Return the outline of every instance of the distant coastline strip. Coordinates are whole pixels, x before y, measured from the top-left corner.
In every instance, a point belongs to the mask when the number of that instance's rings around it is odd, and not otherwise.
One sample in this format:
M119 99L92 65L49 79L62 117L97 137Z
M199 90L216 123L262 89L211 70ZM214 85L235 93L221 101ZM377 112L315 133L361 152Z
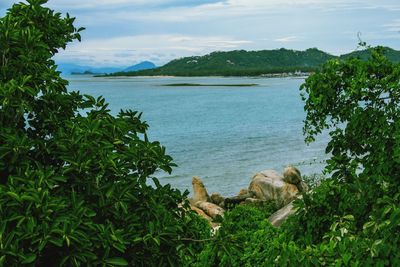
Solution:
M215 86L222 87L251 87L260 85L258 84L252 84L254 83L248 84L207 84L189 83L172 83L170 84L162 84L161 86L181 87L191 86L192 87L217 87Z

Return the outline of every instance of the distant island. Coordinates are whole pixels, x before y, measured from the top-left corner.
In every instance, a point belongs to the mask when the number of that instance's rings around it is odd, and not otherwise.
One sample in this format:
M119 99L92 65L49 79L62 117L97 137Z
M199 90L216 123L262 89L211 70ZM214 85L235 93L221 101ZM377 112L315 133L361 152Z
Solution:
M157 67L155 64L149 61L144 61L137 64L127 67L120 68L110 67L96 67L84 66L76 64L68 63L62 63L58 64L57 69L64 74L79 75L99 75L103 74L119 72L119 73L130 72L152 69Z
M103 74L101 73L95 73L89 70L85 70L87 71L79 72L73 71L72 70L71 75L94 75Z
M351 57L365 58L369 58L369 51L365 50L356 51L339 56L335 56L315 48L311 48L304 51L298 51L281 48L281 49L272 50L250 51L240 50L225 52L215 52L202 56L198 56L186 57L174 60L161 67L144 70L127 71L111 73L103 76L259 76L274 77L297 76L304 76L315 70L328 60L337 58L344 59ZM392 62L400 62L400 51L385 47L385 54Z
M145 61L141 62L132 66L126 68L121 72L131 72L144 70L148 70L156 68L156 65L153 63L149 61Z

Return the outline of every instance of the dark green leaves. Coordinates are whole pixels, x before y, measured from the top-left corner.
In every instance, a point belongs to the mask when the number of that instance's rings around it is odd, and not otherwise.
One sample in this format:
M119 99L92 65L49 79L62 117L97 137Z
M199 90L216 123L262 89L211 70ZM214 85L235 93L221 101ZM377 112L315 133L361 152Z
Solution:
M399 239L390 234L399 230L398 202L400 169L398 165L400 136L399 131L400 105L400 65L391 63L385 56L385 50L380 47L369 49L369 57L330 61L308 78L301 88L307 114L304 129L307 141L312 141L316 135L327 129L331 138L325 152L332 154L325 171L331 175L332 180L324 182L299 203L299 212L289 228L297 240L308 245L325 244L329 238L329 244L321 245L324 261L334 256L336 264L375 265L395 265L399 263ZM331 245L335 250L328 249Z
M141 113L134 111L122 111L116 116L111 115L106 100L102 97L96 98L76 92L68 92L66 87L68 82L60 77L52 56L70 42L80 38L80 33L84 28L76 29L73 24L74 20L68 14L64 17L43 6L45 0L29 0L28 4L22 3L13 5L5 17L0 19L0 216L0 266L19 266L23 265L48 266L151 266L180 265L182 258L191 256L198 246L187 244L192 254L186 255L186 249L177 250L183 243L178 237L198 237L209 234L209 229L198 223L198 219L179 206L188 207L184 200L188 194L157 183L154 187L147 185L147 179L158 170L170 172L175 165L159 142L152 142L145 136L149 125L141 120Z
M340 176L345 179L349 178L349 173L359 172L364 169L364 173L373 172L367 175L372 177L374 172L378 172L380 176L395 177L400 174L398 168L393 165L393 159L397 159L398 151L394 145L398 143L399 138L397 122L400 117L400 65L391 63L384 55L384 48L369 49L371 56L366 60L351 58L344 61L334 60L325 64L322 69L309 77L301 87L302 93L306 100L305 109L307 113L304 130L307 141L312 141L316 135L325 129L329 129L331 138L327 149L333 156L328 167L330 171L336 170L340 172Z
M128 266L129 263L124 259L122 258L111 258L106 260L106 263L112 266Z

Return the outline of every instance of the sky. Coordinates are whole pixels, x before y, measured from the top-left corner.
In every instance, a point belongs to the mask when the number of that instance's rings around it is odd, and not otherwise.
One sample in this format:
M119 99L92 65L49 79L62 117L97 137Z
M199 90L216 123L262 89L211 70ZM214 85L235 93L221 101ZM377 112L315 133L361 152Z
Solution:
M214 51L279 49L283 47L290 49L303 50L314 47L335 55L346 53L357 49L358 36L369 45L384 45L400 50L400 0L51 0L45 5L62 13L68 13L76 18L75 26L87 28L82 34L82 42L75 42L69 45L65 51L61 51L56 57L57 63L73 63L87 66L106 67L120 67L129 66L145 60L151 61L160 66L174 59L187 56L204 55ZM8 7L19 1L9 0L0 0L0 17L5 14Z

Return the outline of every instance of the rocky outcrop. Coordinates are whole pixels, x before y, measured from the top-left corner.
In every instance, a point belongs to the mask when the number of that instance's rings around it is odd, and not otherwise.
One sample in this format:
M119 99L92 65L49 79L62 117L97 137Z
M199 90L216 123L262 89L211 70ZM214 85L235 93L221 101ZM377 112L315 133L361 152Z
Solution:
M225 198L220 195L222 194L216 193L212 193L210 199L211 197L211 202L217 205L222 206L223 206L225 199Z
M300 171L296 168L292 166L289 166L285 168L283 174L283 180L288 183L297 185L298 184L302 181Z
M195 177L192 178L193 196L193 197L189 199L190 203L193 205L194 205L198 202L203 201L210 201L210 198L204 185L200 178L195 176Z
M213 219L217 219L219 217L223 217L224 213L224 209L217 205L213 203L204 201L201 201L196 203L196 206L202 210L209 216Z
M293 205L293 201L291 202L277 211L271 215L268 219L273 226L278 227L291 215L295 213L295 210Z
M284 169L283 178L283 180L288 183L296 185L299 191L299 192L303 192L308 191L309 188L308 188L307 184L302 181L300 171L296 168L292 166L289 166Z
M241 189L237 196L229 197L225 198L217 193L213 193L210 198L203 183L199 177L193 177L192 183L193 187L193 196L190 200L192 208L197 214L207 219L210 223L219 217L223 217L226 208L232 207L234 205L245 203L256 203L272 201L284 207L275 212L269 219L273 226L280 226L286 218L295 212L293 208L293 200L300 197L302 192L308 190L307 185L302 181L300 171L293 166L289 166L283 171L283 176L273 170L268 170L262 171L253 176L248 189Z
M247 193L245 193L241 191L237 196L226 198L224 202L225 207L226 207L233 204L234 205L239 204L245 201L247 200L245 199L250 199L254 197L255 195L256 194L252 191L247 191Z
M219 194L213 194L211 199L209 196L205 187L203 183L199 177L193 177L192 181L193 193L193 197L189 199L191 205L193 210L202 217L210 221L209 218L215 219L220 216L223 217L224 209L218 205L212 202L214 200L217 204L218 200L223 202L223 197ZM203 212L199 212L198 210L199 209Z
M275 201L284 205L288 203L293 200L300 191L296 185L291 183L285 182L284 178L277 173L276 171L272 170L266 170L256 174L253 178L249 186L249 191L253 191L257 199L261 199L267 201Z
M191 206L191 210L192 210L198 214L200 216L206 219L207 221L212 222L212 218L206 214L203 210L198 208L194 206Z

